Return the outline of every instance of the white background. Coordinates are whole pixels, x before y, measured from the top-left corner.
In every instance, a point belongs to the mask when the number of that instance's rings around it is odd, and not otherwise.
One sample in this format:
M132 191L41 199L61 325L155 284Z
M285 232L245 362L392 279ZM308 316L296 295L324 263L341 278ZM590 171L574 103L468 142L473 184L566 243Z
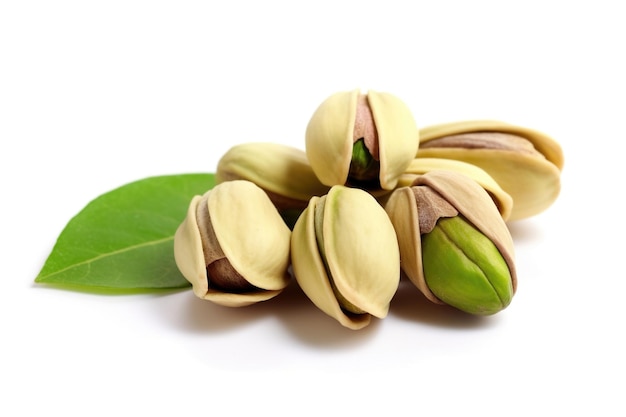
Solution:
M626 36L619 1L522 1L311 2L249 1L211 2L126 0L122 1L5 1L0 4L0 64L1 212L0 349L1 415L227 415L261 414L284 415L452 415L479 413L485 415L624 415L624 297L625 293L623 187L626 92L624 53ZM295 286L270 302L243 309L226 309L195 298L190 291L158 295L107 296L35 286L33 282L66 222L96 196L129 182L155 175L214 171L219 157L232 145L247 141L272 141L303 147L305 125L317 105L331 93L356 88L393 92L410 106L419 125L478 118L498 119L544 131L560 142L565 154L561 197L539 216L510 224L516 245L519 288L510 307L495 316L479 319L427 304L415 289L404 285L393 300L389 316L358 332L345 329L316 309Z

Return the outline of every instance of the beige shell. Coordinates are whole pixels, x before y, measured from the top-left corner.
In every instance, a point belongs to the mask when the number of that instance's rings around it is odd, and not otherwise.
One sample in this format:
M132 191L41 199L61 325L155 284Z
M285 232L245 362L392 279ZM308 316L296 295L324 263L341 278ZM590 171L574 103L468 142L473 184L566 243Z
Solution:
M357 104L361 91L357 89L352 91L335 93L321 103L312 116L306 130L306 153L313 170L322 183L328 185L345 185L348 181L353 145L353 138L357 113ZM380 167L379 179L381 188L388 191L395 188L398 178L410 163L417 151L419 143L419 131L409 108L398 98L388 93L369 90L366 94L378 136L378 147Z
M294 275L300 287L316 306L347 328L359 329L368 325L372 315L381 318L387 315L390 302L398 287L400 275L399 249L395 232L387 214L371 195L362 190L335 185L323 198L313 197L308 206L298 220L293 231L291 246ZM366 312L362 314L347 313L342 308L331 286L331 280L347 301ZM324 198L322 221L323 241L318 245L315 228L315 212ZM328 270L320 253L320 246L324 247Z
M411 163L403 175L399 178L398 187L406 186L410 186L420 174L422 175L434 170L446 170L460 173L469 177L475 181L487 191L496 205L502 217L505 221L509 219L513 208L513 200L487 172L475 165L456 160L440 158L416 158Z
M267 192L271 198L280 199L279 203L288 200L295 206L299 201L304 209L311 197L325 195L330 188L321 183L313 171L303 150L293 147L276 143L258 142L251 142L233 146L219 160L216 172L216 183L241 179L251 181Z
M514 249L511 235L495 205L485 190L475 181L464 175L451 171L435 170L417 177L413 186L425 186L429 187L438 193L454 207L463 216L495 244L505 260L511 273L513 288L515 292L517 284L516 272L514 262ZM428 299L436 303L443 303L429 290L424 277L422 260L421 237L419 223L419 214L414 194L410 187L395 189L384 206L395 228L398 238L402 269L405 274L420 290Z
M264 191L250 181L237 180L218 184L202 196L194 196L188 210L187 216L176 231L174 243L174 251L176 263L183 276L191 283L196 296L222 305L234 307L244 306L269 299L279 294L289 282L288 270L290 257L290 245L291 233ZM221 249L233 268L251 284L261 289L260 291L243 293L229 293L210 288L207 276L204 251L207 250L201 236L200 227L207 220L198 216L200 205L206 205L213 228Z
M560 192L560 176L563 165L563 153L559 144L552 138L538 131L498 121L482 120L449 123L425 127L420 130L420 147L417 158L445 158L463 161L478 166L488 173L513 199L513 206L509 220L515 220L530 217L543 211L555 201ZM429 148L422 145L435 139L472 132L493 132L508 133L527 139L542 156L497 149L476 149L435 147Z

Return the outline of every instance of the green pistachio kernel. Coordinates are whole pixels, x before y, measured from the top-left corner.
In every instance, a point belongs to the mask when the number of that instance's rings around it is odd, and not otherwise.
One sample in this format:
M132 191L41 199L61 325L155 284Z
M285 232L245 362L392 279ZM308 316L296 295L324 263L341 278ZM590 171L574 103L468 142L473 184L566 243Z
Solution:
M506 262L494 244L483 234L461 216L439 219L434 229L429 233L422 235L424 277L432 293L444 302L465 312L480 315L489 315L497 313L509 305L513 296L512 277Z
M354 143L349 173L349 181L356 184L363 183L377 183L380 170L380 163L373 156L367 148L364 139L360 139Z

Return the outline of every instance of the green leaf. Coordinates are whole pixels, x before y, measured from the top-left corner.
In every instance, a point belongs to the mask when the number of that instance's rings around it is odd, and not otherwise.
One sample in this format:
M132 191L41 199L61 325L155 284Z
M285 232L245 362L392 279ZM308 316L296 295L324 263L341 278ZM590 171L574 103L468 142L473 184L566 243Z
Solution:
M85 289L111 290L115 292L133 292L158 289L184 288L190 285L177 268L172 251L175 231L186 216L186 211L193 196L203 194L215 185L214 174L182 174L178 175L151 177L127 184L100 196L92 201L70 220L60 235L35 282Z

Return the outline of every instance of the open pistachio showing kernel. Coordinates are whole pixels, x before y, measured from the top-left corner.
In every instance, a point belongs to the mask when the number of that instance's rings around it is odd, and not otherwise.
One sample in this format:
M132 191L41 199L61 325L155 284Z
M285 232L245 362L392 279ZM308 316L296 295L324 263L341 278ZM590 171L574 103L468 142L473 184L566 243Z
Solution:
M366 189L370 191L391 190L395 187L398 179L416 154L419 143L419 132L410 110L400 99L388 93L369 91L364 95L357 89L352 91L335 93L321 103L312 116L306 130L306 152L312 168L322 183L329 186L338 185L346 185Z
M515 220L532 216L545 210L555 201L560 192L560 176L563 165L563 154L560 145L549 136L534 130L498 121L476 120L428 126L420 130L420 144L418 158L444 158L464 161L478 166L487 172L513 199L513 207L509 220Z
M436 303L447 304L466 312L478 315L487 315L496 313L509 305L516 289L517 278L514 263L513 242L505 223L492 200L484 189L472 179L460 173L442 170L429 172L416 178L411 186L396 189L386 203L385 208L395 228L399 241L402 270L428 299Z
M508 220L511 214L513 206L513 201L510 195L502 189L498 183L485 171L481 168L475 165L461 161L441 158L416 158L411 163L403 175L399 178L398 187L406 186L410 186L419 175L423 175L434 170L446 170L460 173L469 177L475 181L486 190L494 202L504 220Z
M183 276L192 284L195 295L221 305L235 307L244 306L269 299L279 294L289 282L290 239L291 232L263 190L250 181L237 180L218 184L202 196L195 196L192 200L186 217L175 233L174 244L175 261Z
M266 192L287 224L292 228L300 214L308 204L311 197L325 195L330 188L320 182L310 166L304 151L296 148L276 143L251 142L233 146L219 160L216 172L216 183L235 180L247 180L254 183Z
M387 315L390 302L398 287L400 277L399 248L394 228L384 210L370 194L360 189L334 185L326 196L313 197L294 227L291 245L293 273L300 287L316 306L347 328L359 329L369 325L372 315L382 319Z

